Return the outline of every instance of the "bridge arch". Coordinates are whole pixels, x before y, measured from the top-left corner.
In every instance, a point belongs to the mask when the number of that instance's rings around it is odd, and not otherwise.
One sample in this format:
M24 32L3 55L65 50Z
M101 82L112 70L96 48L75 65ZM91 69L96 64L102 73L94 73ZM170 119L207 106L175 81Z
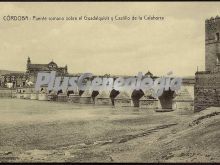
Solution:
M95 98L99 93L99 91L92 91L92 95L91 96L93 101L95 102Z
M114 89L110 92L110 97L113 107L115 104L114 103L114 99L118 96L120 92Z
M160 101L161 107L163 109L172 109L172 107L174 96L175 91L173 91L169 89L168 91L163 91L162 95L158 97L159 101Z
M139 107L139 99L144 96L144 93L141 89L137 90L136 89L134 90L133 91L131 95L131 99L133 103L134 107Z

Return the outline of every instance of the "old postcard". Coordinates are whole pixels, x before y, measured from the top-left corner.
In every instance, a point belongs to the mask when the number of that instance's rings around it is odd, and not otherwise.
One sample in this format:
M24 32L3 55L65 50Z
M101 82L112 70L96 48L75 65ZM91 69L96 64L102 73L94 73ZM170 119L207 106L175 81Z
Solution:
M132 162L146 163L169 162L220 162L220 12L220 2L24 2L0 2L0 156L0 162L111 162L115 163Z

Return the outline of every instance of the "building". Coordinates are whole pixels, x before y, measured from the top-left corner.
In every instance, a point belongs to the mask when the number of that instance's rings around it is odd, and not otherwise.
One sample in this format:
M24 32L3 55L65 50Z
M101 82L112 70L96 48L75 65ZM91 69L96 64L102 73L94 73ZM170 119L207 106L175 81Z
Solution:
M7 84L10 83L12 83L12 88L20 87L25 86L26 82L27 78L28 80L28 75L24 73L10 73L2 75L1 74L0 83L2 88L7 88Z
M147 77L151 77L152 79L153 75L150 71L149 71L144 75Z
M59 67L53 60L47 64L32 64L30 57L28 57L27 62L26 74L28 74L31 82L36 82L37 74L39 72L47 72L56 71L57 76L64 76L68 74L68 70L67 65L64 67Z
M210 20L206 20L205 25L205 70L207 71L214 72L219 70L220 68L220 17L216 16L216 18L213 18L213 16Z
M58 65L54 62L53 61L53 60L47 64L32 64L31 61L30 57L28 57L27 62L27 69L26 73L31 74L37 74L38 72L47 71L56 71L58 74L63 75L67 74L68 73L67 69L67 65L64 67L58 67Z
M30 82L35 83L37 78L37 73L40 72L45 72L56 71L57 76L64 76L68 74L67 65L64 67L59 67L53 60L47 64L32 64L31 61L30 57L28 57L27 62L26 68L26 72L20 73L12 73L1 75L0 80L0 86L4 88L7 88L7 84L9 83L13 83L12 88L14 88L28 86L28 82Z
M220 106L220 17L216 16L214 19L212 16L212 18L205 21L205 71L197 71L195 75L195 83L194 92L195 96L194 101L194 111L200 111L206 109L207 107L214 106Z

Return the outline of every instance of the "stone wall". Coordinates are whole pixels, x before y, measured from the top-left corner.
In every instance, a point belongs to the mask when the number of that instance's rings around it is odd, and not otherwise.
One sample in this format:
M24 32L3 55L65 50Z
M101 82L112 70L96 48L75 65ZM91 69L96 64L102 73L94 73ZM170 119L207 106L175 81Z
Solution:
M173 104L173 109L176 110L189 110L189 111L193 110L194 105L194 101L193 100L189 100L183 101L184 100L180 101L174 101Z
M205 67L206 71L213 71L217 63L217 54L220 53L220 18L217 16L216 18L212 18L208 20L206 20L205 25Z
M205 109L212 106L220 106L220 72L213 73L207 72L197 72L195 81L196 81L194 89L194 96L195 94L194 103L194 111L197 112Z
M156 99L147 99L143 98L141 99L140 100L140 108L149 109L157 109L159 105L157 104L160 104L158 100Z
M205 67L206 71L213 71L216 66L217 62L217 54L220 53L220 41L214 41L212 42L206 42L205 55L206 53L205 60Z
M71 94L70 94L68 98L68 102L71 103L79 103L80 101L80 96L79 95Z
M68 100L68 96L66 94L60 93L59 95L58 93L57 100L59 102L67 102Z
M14 95L15 91L16 90L7 89L3 88L1 89L0 90L0 98L3 97L12 97Z
M109 97L110 98L105 97L107 98L102 97L104 98L98 97L100 98L96 98L95 100L95 104L98 105L112 105L111 98Z

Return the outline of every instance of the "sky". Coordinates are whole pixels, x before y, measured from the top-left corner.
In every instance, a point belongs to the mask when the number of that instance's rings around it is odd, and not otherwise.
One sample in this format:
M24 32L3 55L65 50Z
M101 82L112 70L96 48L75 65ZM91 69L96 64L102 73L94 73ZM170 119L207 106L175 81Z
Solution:
M205 60L205 19L219 15L220 2L61 2L37 2L22 2L1 2L0 5L0 69L22 71L26 71L26 63L28 56L31 58L32 63L48 63L52 60L60 66L68 66L69 73L81 73L90 72L96 74L103 74L107 73L117 75L137 75L138 72L146 73L148 70L155 75L164 75L171 71L178 76L191 76L195 74L198 65L199 70L204 70ZM107 16L111 17L120 16L156 16L165 17L162 21L143 20L133 21L128 20L118 21L38 21L34 20L22 21L4 21L3 16L20 16L35 17L54 17Z

